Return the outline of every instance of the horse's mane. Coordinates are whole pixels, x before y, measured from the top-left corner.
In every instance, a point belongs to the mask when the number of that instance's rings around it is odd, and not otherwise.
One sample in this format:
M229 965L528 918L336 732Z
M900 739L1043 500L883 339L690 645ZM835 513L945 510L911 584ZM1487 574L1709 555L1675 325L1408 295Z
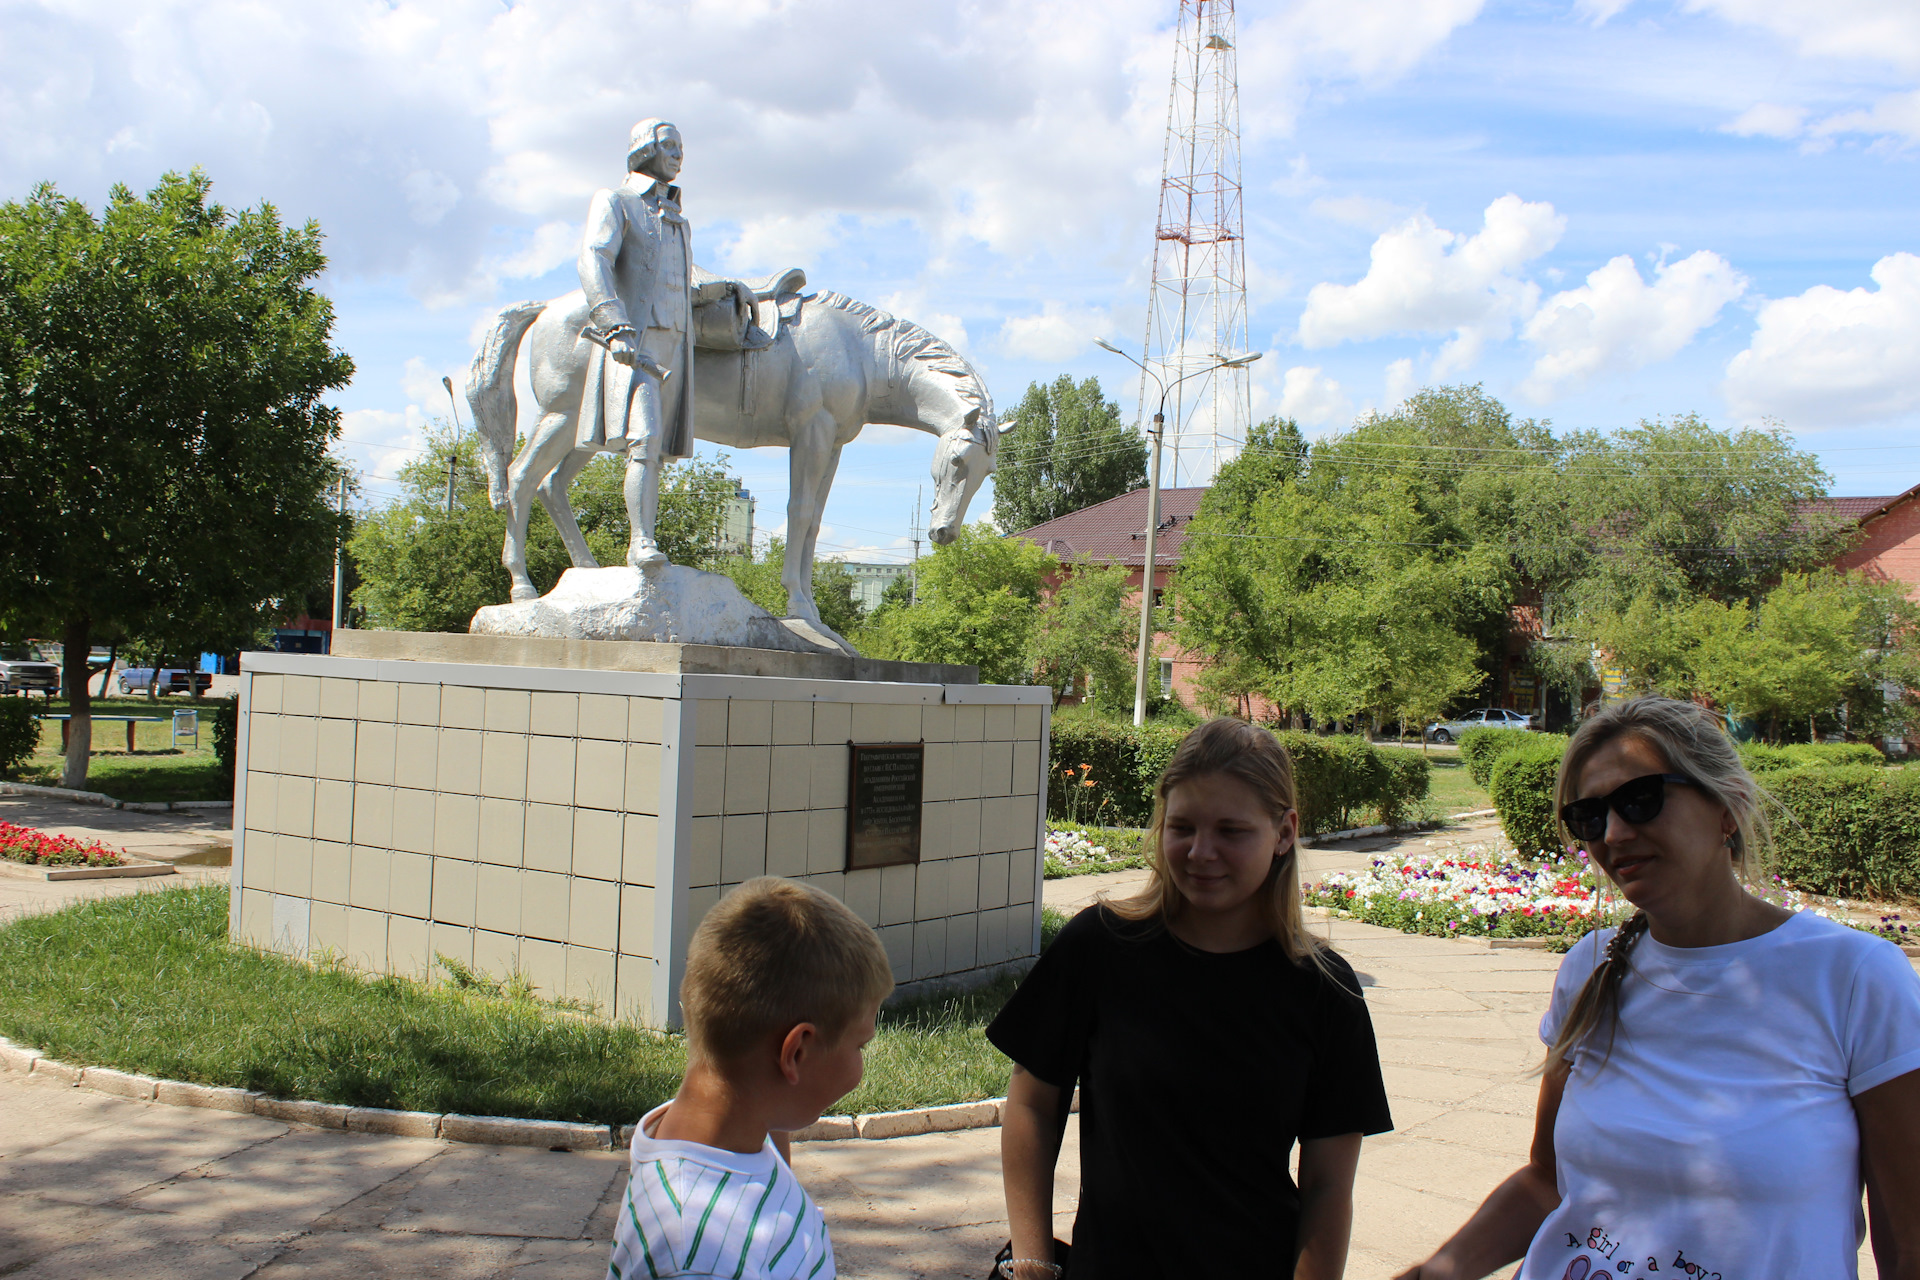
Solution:
M920 326L868 304L834 292L823 290L809 295L809 301L847 313L859 322L863 333L886 339L890 343L889 352L896 363L904 365L909 361L920 361L935 371L955 378L961 382L960 395L979 408L989 425L993 416L992 404L983 381L973 366L947 342Z

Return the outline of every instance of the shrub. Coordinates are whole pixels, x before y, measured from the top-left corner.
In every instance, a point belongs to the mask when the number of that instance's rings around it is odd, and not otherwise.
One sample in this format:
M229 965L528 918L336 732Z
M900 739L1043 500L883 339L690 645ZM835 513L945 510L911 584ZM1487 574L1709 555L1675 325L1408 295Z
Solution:
M34 717L32 701L28 698L0 698L0 774L11 776L24 764L37 748L42 724Z
M1885 758L1877 748L1865 743L1807 743L1775 745L1753 743L1740 746L1738 750L1743 763L1752 772L1806 767L1879 766L1885 764Z
M1554 735L1543 740L1530 736L1524 749L1499 755L1490 774L1489 789L1505 834L1517 852L1527 856L1560 851L1562 838L1553 807L1553 787L1566 740Z
M1141 727L1077 716L1053 721L1048 812L1056 820L1114 826L1144 826L1151 820L1153 788L1186 733L1185 728L1151 724ZM1385 752L1357 736L1325 737L1286 730L1276 734L1294 761L1302 835L1352 827L1369 811L1388 824L1404 821L1427 795L1429 777L1426 761L1414 752Z
M1920 898L1920 770L1842 765L1771 773L1763 782L1786 811L1775 818L1775 870L1798 889L1834 895L1909 900Z
M226 781L231 785L235 777L238 722L238 712L237 699L225 699L217 702L212 717L212 748Z
M1457 738L1459 754L1475 784L1484 789L1489 787L1492 767L1501 756L1556 735L1544 735L1521 730L1481 727L1466 730Z

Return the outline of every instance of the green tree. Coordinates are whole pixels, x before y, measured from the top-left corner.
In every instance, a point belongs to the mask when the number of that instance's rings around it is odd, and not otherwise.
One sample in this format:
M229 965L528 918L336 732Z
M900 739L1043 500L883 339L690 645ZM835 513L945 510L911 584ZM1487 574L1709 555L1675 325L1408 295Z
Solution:
M1049 385L1033 382L1012 417L1013 427L1001 438L995 476L994 522L1006 533L1013 533L1126 493L1146 484L1146 441L1122 423L1117 405L1105 399L1097 377L1076 384L1064 374Z
M166 175L143 199L116 185L100 217L46 183L24 201L0 205L0 446L17 500L0 506L0 618L61 638L73 726L62 784L84 788L91 744L87 657L97 634L193 636L197 644L238 648L329 574L341 525L330 502L339 470L326 451L338 432L338 413L319 398L350 380L353 363L330 344L333 309L310 284L326 267L317 223L287 229L269 203L236 213L209 201L210 180L197 172Z
M352 599L375 629L464 632L478 608L510 599L510 578L501 562L507 517L491 508L475 435L455 431L442 422L429 431L426 450L400 467L401 499L360 518L348 547L361 581ZM656 538L673 562L705 567L718 561L723 504L739 488L724 455L676 463L663 474ZM569 504L594 557L602 564L624 564L630 533L623 497L624 459L602 453L585 467L569 492ZM549 591L572 562L556 528L540 506L528 523L527 557L530 575L541 592ZM450 461L454 478L452 512L446 502Z
M1104 710L1132 707L1135 672L1133 662L1139 623L1139 608L1129 570L1120 565L1099 566L1082 563L1070 566L1041 611L1031 650L1038 682L1050 685L1056 701L1069 689L1090 679L1094 702Z
M772 538L762 556L727 556L716 561L711 568L731 578L744 595L776 617L786 616L787 594L782 579L786 546L783 538ZM855 581L844 565L832 560L815 560L812 573L815 602L824 623L836 633L851 640L865 620L865 612L855 595Z
M1253 427L1241 453L1221 468L1202 500L1208 510L1235 517L1244 517L1262 496L1300 478L1305 472L1309 449L1300 430L1292 419L1273 417Z
M870 656L915 661L977 665L984 683L1028 684L1032 667L1031 645L1037 624L1044 576L1055 562L1042 548L1023 539L1003 538L984 522L962 528L955 540L919 560L917 605L882 607L860 635L861 648Z

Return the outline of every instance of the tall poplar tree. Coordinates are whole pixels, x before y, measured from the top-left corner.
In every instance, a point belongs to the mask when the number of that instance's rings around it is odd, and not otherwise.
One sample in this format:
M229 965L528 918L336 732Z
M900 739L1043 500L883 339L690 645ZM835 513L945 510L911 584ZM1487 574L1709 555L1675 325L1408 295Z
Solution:
M1049 385L1033 382L1012 417L1012 427L1001 439L996 470L994 521L1002 532L1013 533L1126 493L1146 483L1147 446L1140 434L1122 423L1118 406L1105 398L1097 377L1077 383L1064 374Z

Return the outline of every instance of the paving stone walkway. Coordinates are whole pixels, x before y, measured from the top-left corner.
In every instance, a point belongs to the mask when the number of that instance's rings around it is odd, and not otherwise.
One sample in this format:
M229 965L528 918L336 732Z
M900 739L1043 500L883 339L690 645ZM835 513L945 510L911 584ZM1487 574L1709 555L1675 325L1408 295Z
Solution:
M603 1275L615 1207L625 1184L625 1153L557 1153L324 1131L251 1117L133 1102L0 1072L0 1276L20 1280L113 1275L123 1280L313 1277L585 1278ZM1531 1133L1540 1018L1559 957L1336 922L1320 925L1364 977L1398 1130L1367 1141L1359 1171L1351 1278L1386 1278L1431 1249L1523 1158ZM1005 1233L995 1129L886 1140L803 1144L795 1168L828 1215L843 1276L866 1278L979 1277ZM1069 1234L1077 1176L1077 1134L1070 1128L1056 1199L1058 1233ZM1048 901L1067 909L1100 888L1125 893L1136 873L1093 885L1094 876L1048 884ZM1311 875L1364 858L1354 849L1312 850L1305 861ZM1485 834L1471 831L1444 838L1473 842ZM1861 1276L1877 1274L1863 1251Z

